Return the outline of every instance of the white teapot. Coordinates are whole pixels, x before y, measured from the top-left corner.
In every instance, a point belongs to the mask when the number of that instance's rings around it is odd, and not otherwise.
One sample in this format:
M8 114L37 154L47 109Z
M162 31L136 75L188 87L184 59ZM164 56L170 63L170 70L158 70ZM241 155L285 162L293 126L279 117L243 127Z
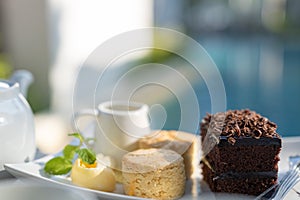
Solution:
M32 111L29 105L24 96L26 96L28 86L32 83L33 77L31 73L25 70L17 70L12 76L10 80L0 80L0 170L2 170L5 163L16 163L29 161L33 159L35 155L36 149L35 138L34 119Z

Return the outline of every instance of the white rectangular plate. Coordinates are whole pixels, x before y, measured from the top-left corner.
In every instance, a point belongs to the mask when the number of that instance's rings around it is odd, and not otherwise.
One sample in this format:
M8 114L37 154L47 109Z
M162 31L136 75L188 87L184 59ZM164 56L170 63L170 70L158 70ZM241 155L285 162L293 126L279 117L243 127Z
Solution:
M79 191L92 193L102 198L109 199L139 199L139 198L123 194L122 185L118 184L114 193L105 192L88 189L80 187L73 185L69 179L64 176L47 176L43 171L44 164L54 156L52 155L40 159L32 162L19 164L5 164L5 168L8 172L14 176L18 177L22 177L34 179L57 185L58 186L74 189ZM201 180L197 179L192 179L187 182L185 194L181 199L197 199L197 197L201 197L207 199L240 199L241 195L226 194L214 193L210 192L209 190ZM291 137L283 139L283 147L280 156L281 160L279 164L279 173L280 175L286 171L287 171L289 166L288 161L289 156L300 155L300 137ZM287 196L286 199L300 199L296 192L292 190ZM295 190L300 191L300 184L295 186ZM254 199L252 197L243 195L242 198Z

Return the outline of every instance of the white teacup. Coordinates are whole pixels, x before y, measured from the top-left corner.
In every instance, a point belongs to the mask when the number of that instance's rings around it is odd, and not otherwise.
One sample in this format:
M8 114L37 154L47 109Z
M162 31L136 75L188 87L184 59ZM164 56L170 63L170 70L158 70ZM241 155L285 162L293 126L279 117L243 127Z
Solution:
M150 125L148 115L149 107L145 104L134 102L116 101L112 102L110 101L99 104L97 109L86 109L82 110L75 115L75 120L83 116L94 116L97 122L96 126L95 135L94 151L111 157L115 160L117 169L120 169L123 155L130 151L136 150L138 147L137 141L144 136L150 134Z

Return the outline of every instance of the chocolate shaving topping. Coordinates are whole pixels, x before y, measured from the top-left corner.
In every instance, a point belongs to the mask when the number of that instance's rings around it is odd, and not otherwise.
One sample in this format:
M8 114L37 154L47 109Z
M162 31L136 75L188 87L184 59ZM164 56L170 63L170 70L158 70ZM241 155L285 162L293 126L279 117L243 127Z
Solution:
M201 129L205 129L218 130L218 135L227 136L229 143L233 144L236 142L236 138L243 137L250 137L258 139L262 137L270 137L268 138L276 137L281 138L277 132L276 134L277 125L266 118L255 112L248 109L243 110L230 110L226 112L213 114L207 114L204 118L201 123ZM217 124L215 119L220 119L222 118L225 120L221 123L220 120L217 120ZM221 124L222 126L221 131L220 128ZM210 132L214 134L214 131ZM223 118L225 114L225 119Z
M228 142L232 144L233 146L235 144L236 140L232 137L228 137Z

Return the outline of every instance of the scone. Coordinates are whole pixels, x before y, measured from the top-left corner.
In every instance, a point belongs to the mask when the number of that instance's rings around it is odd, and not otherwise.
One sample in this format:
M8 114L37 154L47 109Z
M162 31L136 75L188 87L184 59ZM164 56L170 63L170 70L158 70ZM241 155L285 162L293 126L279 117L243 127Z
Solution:
M196 171L200 159L199 150L198 152L200 141L200 137L190 133L179 131L171 130L169 131L163 130L153 132L147 136L139 140L139 149L158 148L169 149L174 151L183 156L184 160L186 175L187 178L190 178L192 174Z
M149 149L142 149L138 150L128 153L123 157L122 161L123 183L124 190L127 195L142 197L146 198L161 199L176 199L180 197L184 194L186 177L185 174L184 165L182 156L174 151L165 149L158 149L153 148Z

